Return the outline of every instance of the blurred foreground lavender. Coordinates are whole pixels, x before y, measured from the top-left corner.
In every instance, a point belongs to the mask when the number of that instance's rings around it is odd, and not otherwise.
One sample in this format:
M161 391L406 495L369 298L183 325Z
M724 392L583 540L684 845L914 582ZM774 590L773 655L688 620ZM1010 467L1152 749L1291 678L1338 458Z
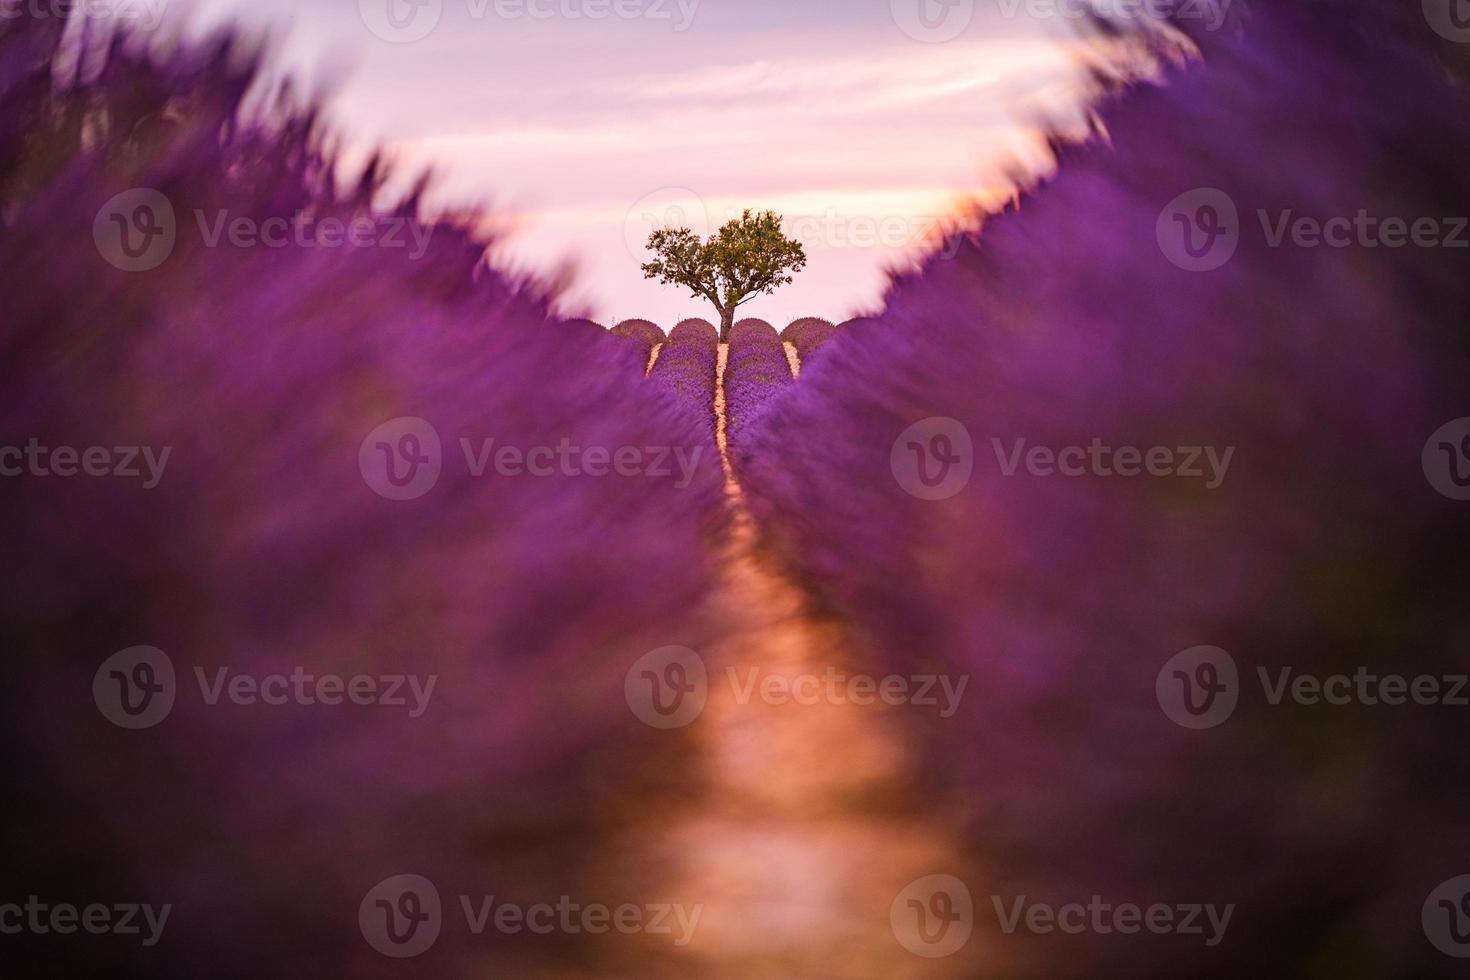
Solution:
M376 197L387 172L375 164L357 187L334 188L329 135L311 112L274 103L251 122L240 101L255 75L254 58L231 42L146 56L128 48L59 51L61 20L0 20L0 277L0 446L145 447L169 455L154 488L126 478L28 474L0 480L6 560L0 570L0 625L10 677L0 701L8 764L6 900L173 903L168 941L152 949L117 937L4 936L5 975L371 976L393 972L358 932L358 903L379 880L408 871L431 876L445 893L573 893L615 801L648 755L677 745L632 717L622 697L625 671L644 651L670 642L701 643L700 610L722 521L720 468L704 428L640 379L645 355L618 339L547 318L548 288L502 276L484 262L487 244L455 221L423 225L428 248L209 245L194 215L265 222L299 215L418 228L417 196L384 208ZM435 677L431 699L419 706L208 703L194 670L213 683L217 672ZM165 651L178 676L170 715L147 731L115 728L93 702L93 674L113 652L143 643ZM546 476L505 477L485 444L495 449L677 449L696 464L685 476L571 474L562 462ZM160 193L176 213L177 244L152 271L121 271L129 255L104 247L108 199L137 187ZM446 935L438 968L459 976L499 951L494 932L471 950ZM149 232L160 210L123 210L124 235ZM415 487L421 457L440 469L437 481Z
M970 674L970 695L954 719L927 727L930 785L969 818L969 842L987 877L971 881L979 942L1006 976L1211 976L1416 977L1454 974L1460 964L1429 945L1420 909L1437 883L1470 870L1464 706L1269 704L1256 669L1439 676L1466 674L1470 505L1437 494L1421 467L1421 448L1441 425L1470 413L1470 267L1464 247L1276 246L1256 215L1431 218L1446 232L1470 213L1470 111L1465 98L1466 51L1431 32L1417 4L1289 1L1241 7L1226 30L1198 37L1204 56L1158 86L1134 88L1103 112L1108 140L1057 147L1060 171L958 250L894 284L883 315L847 325L742 440L741 478L771 541L833 606L869 632L888 667ZM1095 895L1116 902L1237 903L1227 940L1214 949L1188 936L1000 933L991 898L1085 904ZM1234 447L1224 480L1065 474L1017 461L1016 449L1087 447ZM1191 731L1170 722L1156 697L1156 677L1175 653L1206 643L1228 650L1240 667L1239 707L1220 727ZM974 475L947 500L897 478L915 451L935 488L969 457ZM1233 229L1239 247L1218 269L1190 268L1199 261ZM927 418L954 419L974 441L968 454L950 422L904 433ZM1200 219L1183 242L1170 206L1182 194L1182 216Z
M279 976L500 975L651 975L629 946L447 930L430 958L406 964L378 955L358 929L358 902L385 877L418 872L455 895L711 901L713 943L770 932L740 882L791 897L817 941L859 936L902 958L882 896L867 896L889 854L858 833L862 848L765 849L805 803L811 829L964 824L965 874L978 930L963 958L997 977L1435 976L1457 964L1427 943L1419 913L1431 888L1469 870L1462 707L1268 703L1255 672L1464 674L1467 506L1435 492L1420 465L1426 438L1470 409L1469 283L1463 249L1277 244L1255 213L1453 219L1470 214L1465 52L1437 39L1414 4L1281 1L1196 38L1204 58L1105 107L1108 142L1061 146L1059 175L895 287L881 316L787 330L805 361L793 385L771 328L751 326L731 349L726 382L738 476L765 540L721 605L756 621L746 638L703 611L728 529L712 436L718 350L712 324L680 323L641 382L655 334L635 321L608 338L594 324L548 317L554 286L501 275L468 220L420 224L419 194L385 205L383 167L338 190L330 137L312 111L277 102L242 113L254 60L230 44L151 55L62 48L57 19L0 21L0 446L166 448L156 481L28 474L0 479L6 549L0 627L13 673L0 700L10 755L7 900L172 902L169 941L151 949L98 937L4 936L7 975ZM970 677L954 716L891 712L926 752L916 774L860 708L821 739L793 715L723 703L732 727L657 732L629 712L624 673L644 652L673 643L715 651L732 635L743 657ZM992 901L1083 902L1234 904L1226 937L1001 932ZM194 670L434 677L421 714L385 705L208 704ZM94 674L110 654L143 643L165 650L177 672L177 703L154 728L124 731L93 703ZM1219 726L1190 730L1171 722L1155 686L1171 656L1202 643L1227 649L1240 667L1240 705ZM1214 478L1043 475L1011 453L1093 445L1215 449ZM222 214L257 228L292 215L426 231L421 248L210 245L206 228ZM665 477L571 472L561 447L673 449L693 466ZM709 814L697 776L721 768L767 808ZM773 554L798 572L826 615L759 619L810 602L761 565ZM954 467L968 434L973 475L946 499L923 499ZM174 212L172 249L147 271L161 228L160 197ZM897 770L864 791L859 748ZM705 849L673 854L660 815ZM619 832L634 823L647 849L622 855ZM910 975L941 975L946 961L915 958ZM913 854L955 854L939 831ZM694 741L715 765L677 765ZM627 871L603 897L609 859ZM682 879L709 891L667 894Z

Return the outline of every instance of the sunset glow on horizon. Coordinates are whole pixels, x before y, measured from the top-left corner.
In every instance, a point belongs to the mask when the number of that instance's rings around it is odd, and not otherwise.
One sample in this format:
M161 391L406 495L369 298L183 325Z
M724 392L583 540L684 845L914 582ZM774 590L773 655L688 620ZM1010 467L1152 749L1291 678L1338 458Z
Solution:
M276 69L328 94L329 115L345 140L344 164L360 163L377 146L402 165L403 179L432 164L437 178L431 206L487 205L487 220L509 232L494 259L506 268L548 274L570 265L574 275L562 308L606 323L639 316L669 327L680 318L712 316L704 301L642 279L643 242L656 223L682 220L705 235L745 208L776 210L808 251L809 265L781 295L753 300L740 312L780 323L810 315L840 320L877 307L891 268L912 262L965 202L993 203L1012 192L1003 170L1012 163L1037 164L1039 121L1074 122L1086 92L1079 39L1065 26L979 9L959 36L937 45L908 35L888 0L843 5L705 0L691 5L649 4L649 17L497 16L495 5L448 2L430 34L410 43L391 43L373 32L356 2L297 5L286 0L198 0L181 11L197 30L229 21L279 34L284 42Z

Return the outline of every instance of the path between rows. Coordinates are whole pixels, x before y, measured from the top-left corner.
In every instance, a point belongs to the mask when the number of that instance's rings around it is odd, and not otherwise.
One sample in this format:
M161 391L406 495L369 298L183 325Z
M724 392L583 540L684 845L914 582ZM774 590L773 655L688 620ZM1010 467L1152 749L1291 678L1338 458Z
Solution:
M720 347L714 411L733 521L716 602L721 621L734 624L717 648L702 652L710 670L708 703L691 729L696 796L662 815L649 830L666 865L662 895L705 906L694 937L686 948L654 954L667 962L651 975L747 980L831 978L913 978L974 976L974 951L948 959L924 959L902 948L890 927L890 907L905 885L928 874L967 874L953 831L941 824L911 783L917 772L895 708L882 705L763 703L758 694L741 704L752 668L758 677L864 673L881 675L881 669L856 661L841 621L815 613L804 591L760 548L753 522L727 456L723 375L729 348Z

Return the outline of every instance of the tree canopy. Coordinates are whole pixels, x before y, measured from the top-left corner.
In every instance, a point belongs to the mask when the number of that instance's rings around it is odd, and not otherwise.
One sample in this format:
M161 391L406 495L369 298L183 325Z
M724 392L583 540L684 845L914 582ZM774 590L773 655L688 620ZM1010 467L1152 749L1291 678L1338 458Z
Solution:
M704 243L690 228L667 228L654 231L646 244L657 258L641 266L646 278L691 289L691 295L709 300L721 314L721 341L727 341L737 307L760 295L774 293L776 289L793 281L795 273L803 269L808 259L801 244L782 233L781 217L772 211L756 212L747 208L740 218L729 221Z

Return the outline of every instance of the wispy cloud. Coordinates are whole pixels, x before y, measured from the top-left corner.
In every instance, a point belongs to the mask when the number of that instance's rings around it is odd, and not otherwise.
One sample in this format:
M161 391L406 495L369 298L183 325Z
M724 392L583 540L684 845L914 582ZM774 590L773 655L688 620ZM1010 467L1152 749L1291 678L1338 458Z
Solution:
M808 271L780 299L754 307L754 315L823 314L835 316L872 302L883 288L884 266L914 253L932 222L964 195L1000 193L1000 162L1026 153L1035 140L1034 118L1076 114L1087 81L1079 69L1080 43L1014 20L987 25L983 13L965 37L945 45L917 44L894 26L885 3L843 5L840 12L773 0L703 0L696 29L678 35L637 24L456 22L420 44L395 47L372 43L355 21L355 4L298 6L286 0L210 0L252 17L263 9L292 10L319 45L359 37L362 66L336 99L357 159L379 141L407 164L432 165L441 177L438 201L489 200L518 229L508 248L520 262L548 264L566 256L580 261L583 291L597 312L665 318L690 311L688 302L641 280L627 225L634 204L667 188L688 188L714 219L743 207L773 208L801 221L810 234ZM875 238L866 229L880 226L892 232Z

